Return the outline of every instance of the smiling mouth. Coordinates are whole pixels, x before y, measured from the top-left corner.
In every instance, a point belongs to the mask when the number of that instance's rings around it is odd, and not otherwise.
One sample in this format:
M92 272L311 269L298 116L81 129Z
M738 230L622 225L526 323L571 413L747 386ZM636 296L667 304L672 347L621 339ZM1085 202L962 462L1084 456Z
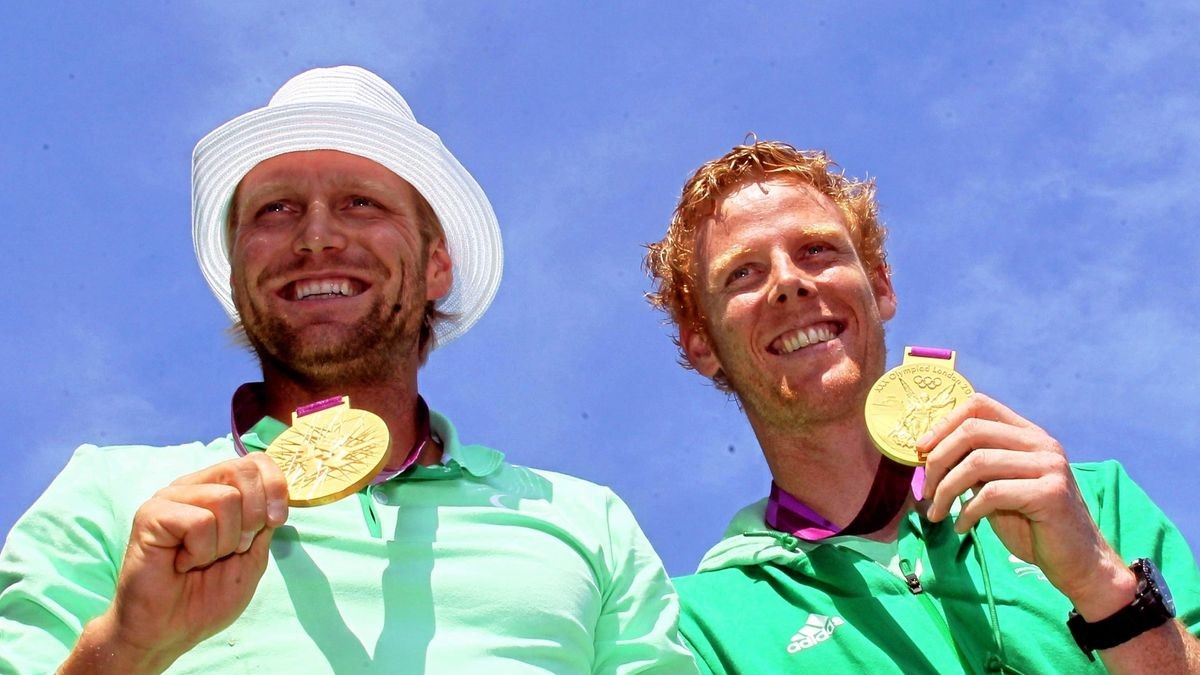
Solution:
M766 349L773 354L782 355L789 354L804 348L829 341L839 336L844 330L845 326L838 322L821 322L807 327L790 331L778 336Z
M284 298L296 301L315 300L348 297L353 297L362 293L366 287L362 282L348 278L330 278L326 279L304 279L294 282L285 286L281 294Z

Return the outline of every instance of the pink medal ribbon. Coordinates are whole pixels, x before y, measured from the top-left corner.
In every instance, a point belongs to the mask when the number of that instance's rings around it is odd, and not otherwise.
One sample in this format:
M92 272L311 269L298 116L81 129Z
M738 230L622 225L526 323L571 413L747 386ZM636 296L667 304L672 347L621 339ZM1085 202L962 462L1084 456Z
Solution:
M945 359L950 359L954 354L953 350L941 348L922 347L918 346L911 346L908 351L913 356L928 358Z
M819 514L811 506L780 488L773 480L765 514L765 523L773 529L791 534L804 541L818 541L837 535L853 535L874 532L887 524L903 506L910 491L919 500L924 487L924 470L899 464L882 456L866 501L854 519L844 529L839 527Z
M245 433L264 416L265 403L262 391L262 383L244 383L234 391L231 403L231 423L232 435L236 451L241 456L246 456L249 452L241 440L241 435ZM395 477L410 467L417 459L428 443L432 442L429 409L422 397L418 396L417 425L417 439L413 447L399 466L385 466L377 476L371 481L372 485L383 483ZM342 403L342 396L337 396L304 405L296 409L296 416L300 417L336 406Z

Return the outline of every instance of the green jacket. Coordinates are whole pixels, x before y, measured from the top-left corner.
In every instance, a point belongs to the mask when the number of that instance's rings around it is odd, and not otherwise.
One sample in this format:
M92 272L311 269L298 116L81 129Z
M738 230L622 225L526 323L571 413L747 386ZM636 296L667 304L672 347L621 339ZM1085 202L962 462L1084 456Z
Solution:
M1075 644L1065 625L1071 602L1047 582L1040 569L1011 555L985 521L964 536L954 532L951 518L934 524L911 512L902 522L897 542L881 543L854 537L837 537L815 545L763 526L764 500L738 512L721 542L706 554L696 574L675 580L682 604L681 630L705 673L855 672L896 673L1008 672L1036 673L1104 671L1099 659L1092 663ZM1125 560L1148 556L1158 564L1174 595L1180 618L1194 634L1200 631L1200 577L1194 557L1178 531L1115 461L1072 467L1084 497L1103 534ZM912 593L905 572L919 583L921 593Z

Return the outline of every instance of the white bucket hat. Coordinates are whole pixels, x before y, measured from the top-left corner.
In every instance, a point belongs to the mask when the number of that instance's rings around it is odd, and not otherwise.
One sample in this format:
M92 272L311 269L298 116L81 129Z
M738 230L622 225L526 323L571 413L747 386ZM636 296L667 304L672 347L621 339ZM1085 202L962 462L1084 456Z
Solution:
M218 127L198 142L193 153L192 194L193 240L197 259L208 284L231 318L238 320L230 289L230 267L226 226L234 190L247 173L260 162L285 153L314 150L336 150L373 160L409 182L429 202L443 227L454 270L453 287L438 303L438 309L453 316L435 325L437 343L442 346L467 331L491 304L501 279L503 263L502 243L496 216L481 188L432 131L417 123L410 108L397 91L377 75L357 66L341 66L308 70L285 83L265 107L248 112Z

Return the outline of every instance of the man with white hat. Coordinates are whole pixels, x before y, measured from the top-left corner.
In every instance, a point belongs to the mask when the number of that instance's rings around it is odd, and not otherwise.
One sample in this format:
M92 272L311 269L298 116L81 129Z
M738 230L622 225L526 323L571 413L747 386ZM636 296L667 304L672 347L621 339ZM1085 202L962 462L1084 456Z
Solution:
M0 559L0 672L122 672L257 670L272 672L695 672L676 632L677 601L660 562L625 505L609 490L571 477L509 465L498 450L461 443L449 419L429 410L418 394L417 372L431 349L464 333L486 311L501 278L502 252L496 217L478 185L388 83L359 67L308 70L285 84L266 106L227 122L200 141L193 156L193 236L204 277L259 357L264 381L239 387L231 407L232 434L210 442L163 448L82 446L55 482L12 530Z

